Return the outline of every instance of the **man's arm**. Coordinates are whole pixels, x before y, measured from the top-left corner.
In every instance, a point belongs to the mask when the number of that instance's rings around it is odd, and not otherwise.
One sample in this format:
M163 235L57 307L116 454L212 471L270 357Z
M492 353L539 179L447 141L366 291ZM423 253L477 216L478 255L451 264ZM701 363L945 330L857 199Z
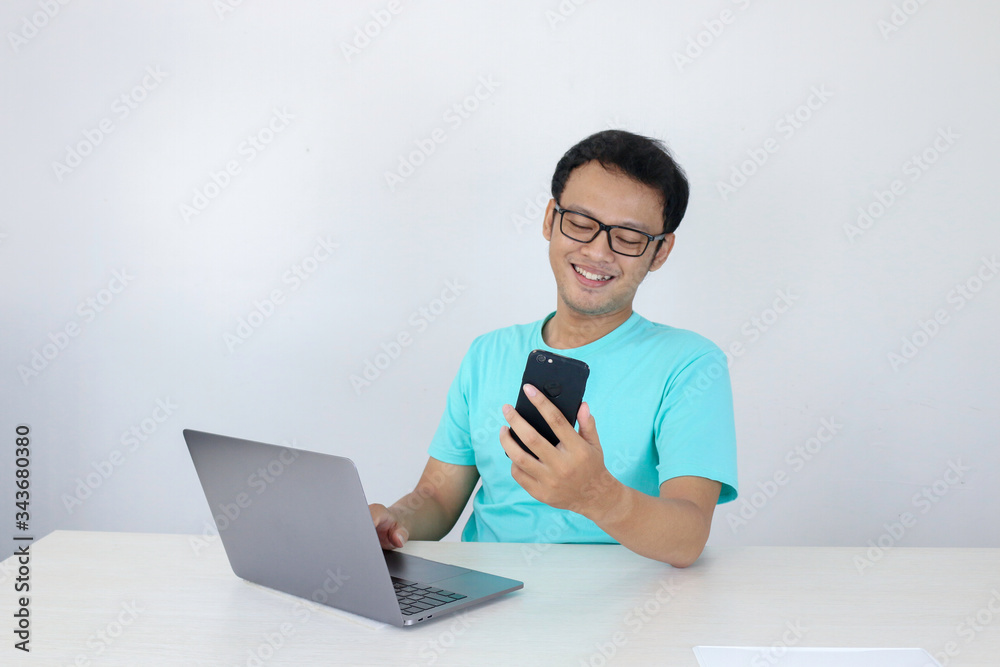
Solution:
M612 537L633 551L641 555L668 563L676 567L686 567L694 563L702 552L709 536L713 514L721 489L721 483L701 477L687 476L667 480L660 487L660 497L651 496L626 486L614 478L607 491L587 516Z
M680 567L691 565L700 555L707 541L715 508L721 489L721 483L701 477L686 476L664 481L657 498L623 485L606 469L594 419L585 402L578 413L579 434L554 405L529 385L525 392L559 438L559 445L554 447L540 436L511 406L503 406L506 420L539 458L535 459L520 448L510 435L507 426L501 430L500 441L512 462L512 477L537 500L558 508L568 509L588 517L612 537L636 553Z
M379 504L370 504L370 511L383 549L391 549L403 546L408 539L423 540L438 540L445 536L454 526L466 505L479 478L476 466L453 465L430 457L414 490L389 507Z

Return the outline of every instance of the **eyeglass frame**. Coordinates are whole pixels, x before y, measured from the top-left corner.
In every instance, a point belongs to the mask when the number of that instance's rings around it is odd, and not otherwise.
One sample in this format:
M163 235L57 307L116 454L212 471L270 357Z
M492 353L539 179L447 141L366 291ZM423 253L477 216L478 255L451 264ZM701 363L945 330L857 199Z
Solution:
M617 254L628 257L642 257L653 241L661 241L666 238L667 234L663 233L655 236L631 227L620 225L607 225L593 217L579 212L568 209L563 209L557 202L554 207L554 212L559 214L560 218L559 228L561 233L569 239L579 243L591 243L603 232L607 233L608 244L610 249ZM612 229L624 229L641 235L647 237L647 245L643 248L642 252L636 255L631 255L615 249L611 235ZM564 214L568 212L582 217L597 223L598 229L592 237L587 241L582 241L572 237L563 230Z

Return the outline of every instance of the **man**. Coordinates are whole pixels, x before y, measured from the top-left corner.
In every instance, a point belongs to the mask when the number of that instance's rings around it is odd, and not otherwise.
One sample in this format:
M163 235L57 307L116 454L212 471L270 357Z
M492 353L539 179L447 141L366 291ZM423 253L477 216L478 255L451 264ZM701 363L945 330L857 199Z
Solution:
M647 274L662 267L674 246L674 233L686 209L689 188L683 173L659 142L623 131L611 130L592 135L569 150L557 165L542 230L557 286L557 311L540 322L504 328L474 340L449 391L446 410L429 449L430 457L416 488L389 508L375 503L370 508L383 548L399 548L409 539L440 539L451 530L481 478L472 516L463 533L463 540L530 542L618 542L637 553L682 568L694 563L705 547L715 506L736 498L735 434L730 383L725 356L715 345L697 334L647 321L631 309L636 290ZM575 429L542 394L527 384L523 390L559 438L558 447L548 443L511 407L528 353L536 347L579 359L590 365L590 377ZM509 434L512 427L538 459L523 451Z

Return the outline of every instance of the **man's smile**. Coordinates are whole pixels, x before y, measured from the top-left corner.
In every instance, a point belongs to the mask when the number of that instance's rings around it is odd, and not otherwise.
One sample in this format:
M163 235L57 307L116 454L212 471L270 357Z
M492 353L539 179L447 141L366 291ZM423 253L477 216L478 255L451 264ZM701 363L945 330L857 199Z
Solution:
M599 286L604 284L613 279L613 276L592 269L588 269L576 264L571 264L578 278L584 285L591 286Z

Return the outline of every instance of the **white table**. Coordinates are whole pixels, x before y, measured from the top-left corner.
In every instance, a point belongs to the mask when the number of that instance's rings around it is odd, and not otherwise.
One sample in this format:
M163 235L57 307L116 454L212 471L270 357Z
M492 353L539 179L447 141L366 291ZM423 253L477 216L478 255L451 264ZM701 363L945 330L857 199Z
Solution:
M469 611L405 629L379 624L244 582L231 573L219 540L180 535L58 531L31 545L31 654L15 650L10 629L18 597L13 591L14 561L7 559L0 570L0 615L6 619L0 664L400 665L698 665L691 648L695 645L921 647L938 656L951 647L950 666L1000 666L1000 549L892 549L860 574L854 557L866 555L864 548L710 548L694 566L681 571L640 557L619 546L440 543L409 543L405 551L525 581L524 589Z

